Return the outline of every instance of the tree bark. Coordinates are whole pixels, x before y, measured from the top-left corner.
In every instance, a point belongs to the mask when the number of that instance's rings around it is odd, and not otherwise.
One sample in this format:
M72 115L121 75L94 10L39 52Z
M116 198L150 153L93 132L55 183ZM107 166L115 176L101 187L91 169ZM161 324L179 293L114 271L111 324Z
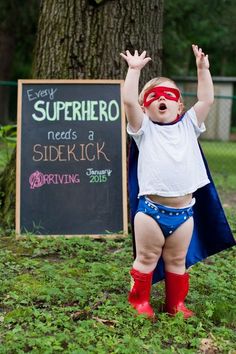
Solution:
M137 2L136 0L114 0L104 1L98 6L95 1L82 0L78 1L73 0L61 1L49 0L42 3L37 40L35 49L34 74L35 78L62 79L68 78L77 79L123 79L126 74L126 66L120 58L119 53L128 49L132 52L135 48L140 51L145 50L154 59L148 69L143 71L141 80L142 84L154 76L159 75L161 71L162 44L161 40L163 0L153 0Z
M34 55L33 72L33 78L38 79L125 79L127 68L125 63L120 57L120 53L128 49L132 52L136 49L140 51L147 50L148 55L152 57L152 61L142 73L140 85L161 73L162 44L161 40L162 30L163 0L152 0L139 2L134 0L105 0L101 1L89 0L43 0L41 4L39 23ZM15 160L14 155L11 161L0 178L0 198L2 227L12 227L14 223L14 215L15 201L14 186L8 180L8 176L15 174Z

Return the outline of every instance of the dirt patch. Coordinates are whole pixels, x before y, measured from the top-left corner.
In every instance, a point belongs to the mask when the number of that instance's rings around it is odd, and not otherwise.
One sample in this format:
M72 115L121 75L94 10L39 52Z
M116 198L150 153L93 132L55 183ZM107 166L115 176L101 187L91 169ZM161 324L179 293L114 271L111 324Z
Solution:
M230 136L230 141L236 141L236 133L231 133Z

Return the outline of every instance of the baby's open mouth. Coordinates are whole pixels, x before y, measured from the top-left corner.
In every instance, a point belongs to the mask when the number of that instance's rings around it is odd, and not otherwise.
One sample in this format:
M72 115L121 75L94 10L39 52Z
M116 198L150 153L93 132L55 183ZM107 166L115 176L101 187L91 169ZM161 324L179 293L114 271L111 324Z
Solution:
M164 103L160 103L159 108L160 111L163 111L167 109L166 104Z

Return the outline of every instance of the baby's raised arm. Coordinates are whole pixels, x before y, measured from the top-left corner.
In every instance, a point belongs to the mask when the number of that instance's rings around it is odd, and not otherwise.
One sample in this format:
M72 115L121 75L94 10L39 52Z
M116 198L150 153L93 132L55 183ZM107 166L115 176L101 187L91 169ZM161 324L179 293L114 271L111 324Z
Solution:
M152 59L150 57L146 57L146 51L144 51L139 55L136 49L133 56L127 49L126 55L122 53L120 54L126 61L128 65L128 70L125 81L123 89L123 103L124 101L126 115L131 128L134 132L139 130L142 124L143 116L143 112L141 107L138 101L138 93L140 73L142 68Z
M196 45L192 45L193 52L196 58L197 73L198 81L197 95L198 99L197 103L194 106L194 110L195 110L199 125L204 122L214 101L214 91L213 84L211 76L209 69L210 65L209 64L208 55L204 54L201 48Z

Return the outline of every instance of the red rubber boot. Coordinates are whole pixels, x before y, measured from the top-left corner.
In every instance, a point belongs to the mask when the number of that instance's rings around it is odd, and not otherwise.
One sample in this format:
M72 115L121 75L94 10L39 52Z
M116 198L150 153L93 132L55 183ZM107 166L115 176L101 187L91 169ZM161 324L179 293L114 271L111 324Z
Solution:
M184 302L185 299L188 293L189 287L189 274L187 273L180 275L178 274L167 272L165 274L166 297L166 310L170 315L174 315L179 312L183 313L185 319L194 316L194 313L190 310L185 307Z
M148 316L146 317L152 317L152 319L155 315L155 314L150 304L150 295L152 283L152 280L153 272L147 273L149 274L142 273L138 271L133 268L130 272L131 275L134 280L134 284L129 294L128 299L129 303L137 310L138 314L144 314Z

